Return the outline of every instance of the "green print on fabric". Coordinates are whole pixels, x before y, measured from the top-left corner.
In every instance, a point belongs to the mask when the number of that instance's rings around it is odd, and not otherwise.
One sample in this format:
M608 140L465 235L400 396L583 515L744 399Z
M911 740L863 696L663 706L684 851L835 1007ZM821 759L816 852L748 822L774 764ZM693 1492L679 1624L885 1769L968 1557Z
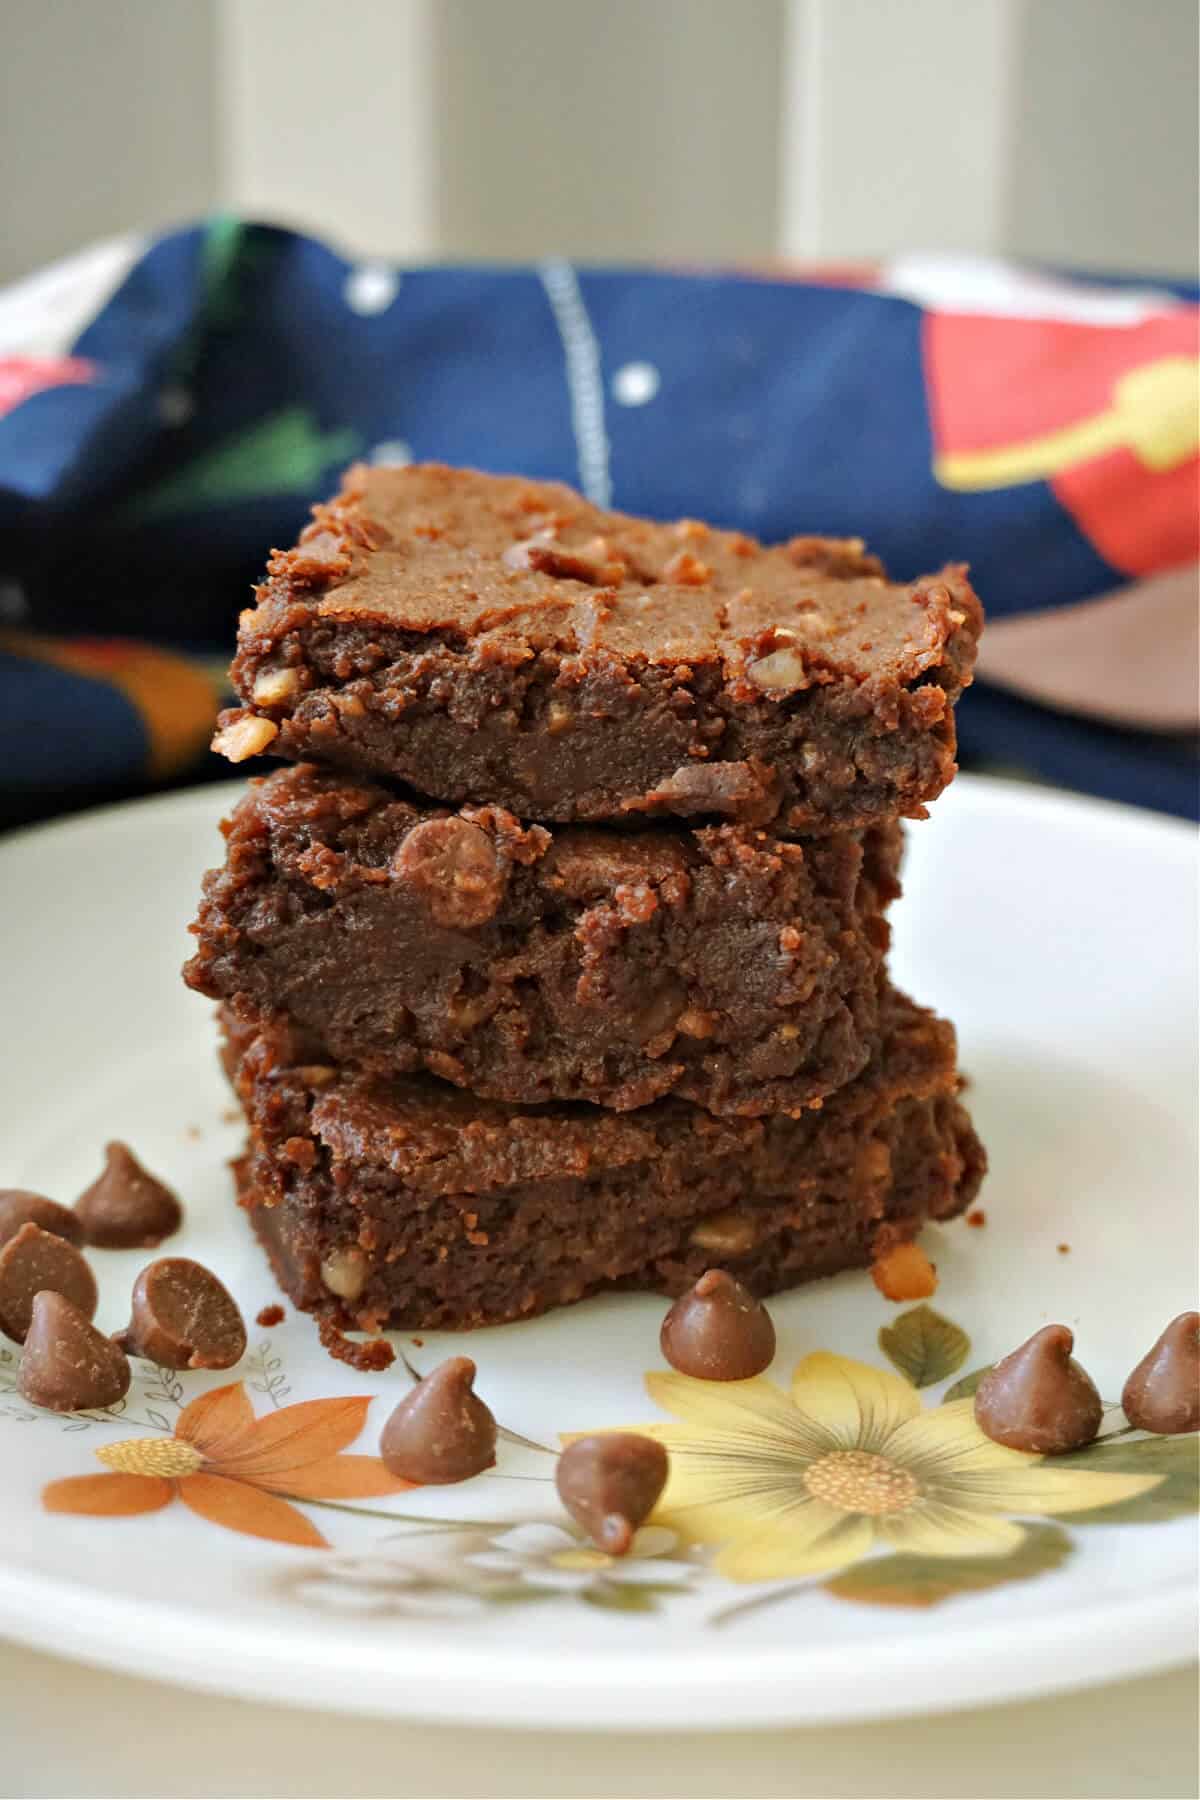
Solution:
M311 412L295 406L275 413L210 449L148 491L130 501L124 510L125 518L147 523L187 512L268 495L285 494L310 495L320 488L325 472L352 459L362 443L358 433L345 427L322 434Z

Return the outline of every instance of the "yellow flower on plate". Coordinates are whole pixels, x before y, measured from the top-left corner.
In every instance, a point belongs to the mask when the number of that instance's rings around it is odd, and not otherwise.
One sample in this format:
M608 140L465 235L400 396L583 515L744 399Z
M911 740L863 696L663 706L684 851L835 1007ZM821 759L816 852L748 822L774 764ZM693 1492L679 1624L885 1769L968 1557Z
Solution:
M956 1401L924 1411L918 1392L897 1375L821 1351L803 1359L793 1373L790 1395L764 1377L721 1384L665 1372L646 1375L649 1395L681 1423L630 1427L661 1442L670 1450L670 1475L652 1519L693 1541L723 1545L713 1566L727 1578L745 1582L804 1576L844 1568L878 1547L930 1556L1003 1556L1018 1548L1026 1534L1009 1515L1073 1514L1126 1500L1156 1486L1161 1476L1091 1473L999 1446L983 1435L974 1420L972 1399Z

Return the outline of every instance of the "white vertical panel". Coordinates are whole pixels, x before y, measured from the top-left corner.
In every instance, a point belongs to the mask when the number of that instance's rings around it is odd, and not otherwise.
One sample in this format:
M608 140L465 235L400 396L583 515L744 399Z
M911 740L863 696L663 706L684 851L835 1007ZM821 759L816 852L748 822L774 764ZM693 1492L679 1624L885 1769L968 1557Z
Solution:
M778 248L785 254L807 259L822 255L822 221L829 201L821 186L823 170L822 139L824 125L823 72L828 53L824 38L828 12L819 0L788 0L780 69L781 91L780 131L778 140L779 178Z
M1010 137L1016 126L1012 78L1019 0L790 0L784 64L784 125L781 140L780 248L799 257L872 258L921 245L981 251L998 248L1003 234Z
M86 0L9 0L0 30L0 281L7 281L108 234L180 223L210 208L219 197L218 150L214 121L215 53L213 14L206 4L170 4L152 0L107 0L99 7Z
M1195 0L1058 0L1026 9L1020 36L1021 121L1013 143L1006 238L1013 252L1054 262L1195 275L1198 251L1197 120L1200 24Z
M436 250L437 152L434 131L434 0L218 0L222 119L228 199L241 211L316 229L355 251L420 257Z
M443 247L452 253L523 257L553 251L607 258L764 257L775 250L779 62L784 12L782 0L478 0L440 0L437 10L438 130L441 161L440 225Z

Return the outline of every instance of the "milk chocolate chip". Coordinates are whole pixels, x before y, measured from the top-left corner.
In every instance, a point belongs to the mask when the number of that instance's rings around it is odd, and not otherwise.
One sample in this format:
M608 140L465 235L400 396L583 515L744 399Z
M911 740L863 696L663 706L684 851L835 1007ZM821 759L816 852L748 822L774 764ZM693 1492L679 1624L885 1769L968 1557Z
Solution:
M44 1230L32 1222L25 1222L0 1250L0 1330L16 1341L24 1342L30 1323L35 1295L49 1289L67 1298L88 1321L95 1313L98 1297L97 1284L90 1268L79 1250L62 1238Z
M600 1549L615 1557L628 1553L637 1530L651 1512L668 1480L668 1453L658 1441L633 1433L594 1434L571 1443L560 1455L556 1469L556 1488L567 1512L582 1526Z
M709 1270L672 1306L664 1319L660 1335L661 1350L669 1363L680 1372L703 1379L721 1381L748 1379L764 1371L774 1358L776 1340L773 1324L765 1308L744 1286L722 1270Z
M451 1484L468 1478L494 1465L497 1428L493 1414L472 1390L477 1366L467 1357L450 1358L418 1382L394 1410L385 1425L380 1440L380 1456L390 1473L418 1484Z
M1185 1312L1172 1321L1128 1377L1122 1395L1122 1406L1131 1425L1155 1434L1172 1435L1200 1430L1200 1312Z
M1051 1455L1078 1449L1095 1440L1102 1419L1103 1403L1091 1378L1072 1357L1074 1339L1069 1327L1055 1324L1043 1328L989 1371L975 1392L974 1415L982 1431L994 1441L1016 1450Z
M240 1311L223 1284L201 1264L181 1256L156 1259L141 1272L133 1288L130 1326L114 1339L127 1354L140 1356L167 1368L229 1368L240 1360L246 1349L246 1330Z
M0 1246L7 1242L25 1223L33 1223L43 1230L77 1245L83 1242L83 1230L79 1220L73 1211L42 1195L27 1190L9 1189L0 1191Z
M506 883L506 871L497 858L493 842L482 828L458 816L425 820L407 833L392 862L396 873L423 901L435 923L449 928L467 930L485 924L497 911Z
M56 1411L68 1412L81 1408L110 1406L123 1397L130 1387L130 1365L122 1351L91 1324L85 1314L57 1291L41 1291L33 1298L32 1313L17 1378L18 1390L30 1403Z
M180 1228L183 1210L175 1194L141 1165L126 1144L112 1141L105 1147L106 1165L104 1171L75 1203L88 1244L106 1248L153 1248Z

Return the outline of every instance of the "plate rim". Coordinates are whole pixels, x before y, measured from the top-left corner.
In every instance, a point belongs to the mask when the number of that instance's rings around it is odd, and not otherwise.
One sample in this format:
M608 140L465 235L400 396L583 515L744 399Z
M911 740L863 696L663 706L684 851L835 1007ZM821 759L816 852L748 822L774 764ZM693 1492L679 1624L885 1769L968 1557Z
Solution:
M278 1664L278 1627L241 1624L233 1646L225 1619L188 1612L186 1632L178 1631L179 1611L166 1605L84 1588L56 1576L30 1575L0 1563L0 1625L17 1643L105 1668L233 1697L361 1716L536 1729L719 1730L917 1717L1065 1692L1184 1666L1196 1657L1195 1604L1187 1591L1165 1583L1154 1592L955 1631L947 1653L917 1658L903 1632L885 1643L849 1643L815 1652L740 1650L736 1682L730 1681L728 1652L715 1650L672 1662L660 1655L523 1650L510 1669L492 1644L478 1648L393 1639L382 1649L367 1638L344 1654L297 1637L286 1670ZM982 1694L975 1671L983 1659L996 1677ZM865 1650L871 1661L869 1682L854 1679ZM43 1609L47 1591L57 1604L53 1616ZM931 1692L933 1672L944 1685Z

